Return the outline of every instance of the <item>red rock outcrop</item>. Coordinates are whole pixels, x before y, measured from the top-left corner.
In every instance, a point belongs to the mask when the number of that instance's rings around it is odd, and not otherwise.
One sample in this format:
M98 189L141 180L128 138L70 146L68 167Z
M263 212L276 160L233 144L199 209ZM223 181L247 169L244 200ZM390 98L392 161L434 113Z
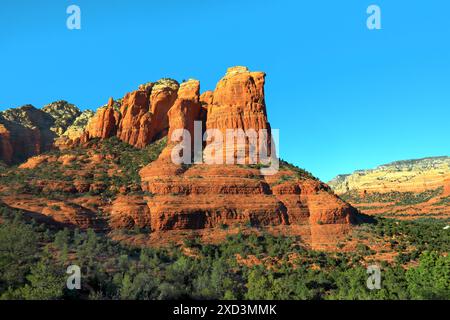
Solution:
M203 131L209 129L218 129L225 137L227 129L240 129L247 131L251 129L257 132L262 129L267 130L268 148L270 148L270 126L267 120L264 93L265 74L261 72L251 72L245 67L234 67L228 69L226 74L219 82L214 92L208 90L200 96L199 89L199 82L195 80L190 80L182 84L180 89L175 81L166 79L144 85L137 90L125 95L120 108L120 118L109 103L107 107L100 109L90 123L87 129L87 137L93 137L106 138L115 135L121 140L139 148L142 148L166 134L170 126L169 138L175 129L179 127L186 127L193 134L193 120L203 120ZM181 119L184 115L195 117L191 119ZM170 112L176 112L179 116L170 116ZM238 143L233 151L241 147ZM246 138L245 145L249 143L250 139ZM169 125L169 118L174 122ZM186 113L186 109L193 109ZM224 156L227 151L224 147Z
M13 150L10 131L4 126L5 125L0 124L0 160L8 164L12 162L13 154Z
M138 90L127 94L123 99L123 103L120 110L122 118L119 124L117 135L119 139L132 145L142 147L146 145L147 141L146 141L149 134L149 130L151 122L151 116L149 108L149 101L150 93L146 90Z
M52 200L27 196L22 196L20 197L2 197L1 201L12 208L24 210L25 214L30 216L41 222L60 224L64 226L101 229L101 224L95 214L90 210L78 204L65 201Z
M32 157L30 158L25 162L18 166L20 167L17 168L22 169L33 169L46 162L48 162L48 160L53 158L47 155L40 155L38 156Z
M226 74L218 83L212 95L212 102L209 106L207 124L207 128L228 129L236 128L249 129L265 129L269 127L267 119L264 95L265 73L261 72L251 72L245 67L233 67L228 69ZM211 100L210 93L203 95L204 101Z
M445 197L446 197L450 196L450 178L444 181L444 187L442 196Z
M216 165L198 164L188 165L174 164L171 159L171 153L178 141L174 141L167 146L158 159L142 169L140 173L143 190L152 193L152 197L145 198L149 207L151 219L151 227L154 232L173 230L214 228L223 225L235 225L239 224L261 226L297 225L315 248L321 248L336 241L339 236L347 232L356 215L357 211L334 195L325 185L315 180L296 177L296 172L285 168L273 176L262 176L259 169L240 165ZM206 128L220 129L223 133L227 129L266 129L271 130L267 119L264 98L264 73L252 73L243 68L231 68L225 77L219 83L214 93L208 93L198 97L198 83L193 81L182 84L179 90L177 100L169 112L169 138L175 129L185 128L192 132L194 120L201 119L202 104L208 106ZM287 176L289 182L279 184Z
M230 129L241 129L248 133L252 130L257 134L258 141L262 138L259 134L259 130L263 129L267 131L268 135L266 138L267 151L270 155L270 127L267 117L264 93L265 73L261 72L251 72L245 67L233 67L228 69L226 74L218 83L213 93L206 93L202 96L202 100L207 106L207 113L206 130L215 129L222 131L222 136L226 139L226 131ZM231 148L225 144L223 146L223 162L225 162L226 152L234 153L235 157L238 149L249 147L249 138L246 138L243 146L238 140ZM212 144L217 143L214 140ZM248 155L248 149L245 154Z
M150 97L150 112L152 115L151 119L152 123L149 131L148 142L150 142L160 138L167 134L169 126L168 112L176 100L179 86L177 82L169 79L162 79L152 86Z
M267 184L263 181L252 179L252 173L245 169L232 166L221 166L195 165L184 171L180 170L176 172L164 170L158 172L157 168L162 163L158 162L145 168L141 172L144 188L155 195L147 199L152 219L152 229L156 231L178 229L193 229L217 227L222 224L249 223L256 225L278 225L286 222L283 204L270 194Z
M98 138L105 139L113 136L117 136L121 140L138 148L142 148L146 146L157 139L166 136L169 126L167 113L174 103L177 97L178 84L175 80L163 79L155 83L150 83L140 86L138 90L126 94L122 100L120 106L120 110L116 110L116 105L111 98L107 106L99 109L88 125L85 133L81 139L82 143L86 142L91 138Z
M89 122L86 130L87 138L98 138L105 139L113 136L117 133L117 128L120 118L119 112L114 109L114 102L111 97L107 106L98 109L94 116Z
M189 81L182 83L178 91L178 97L174 104L170 109L168 113L169 123L169 130L168 134L169 142L177 142L172 140L172 137L176 129L186 129L190 134L192 145L193 147L194 135L194 122L202 120L200 97L200 82L196 80L189 80Z
M142 188L155 195L146 199L150 209L152 231L212 228L224 225L234 226L238 224L260 226L295 225L303 226L304 235L311 240L311 245L317 249L333 243L350 228L357 211L326 189L324 185L317 181L306 179L302 179L280 185L274 183L282 177L295 174L288 170L270 178L261 176L259 170L235 165L195 165L183 169L160 159L141 170Z
M57 161L59 167L65 167L69 171L77 165L77 176L67 180L34 181L34 187L43 193L58 190L74 195L78 192L91 192L97 195L106 190L119 192L115 199L106 199L100 205L103 212L109 215L107 220L111 228L148 228L152 230L152 238L164 237L169 232L175 234L184 230L207 230L225 225L231 228L254 226L272 228L290 228L292 234L299 235L314 248L326 248L349 230L358 213L355 209L334 195L326 185L285 163L275 175L264 176L260 169L261 165L235 164L175 163L172 155L179 151L181 139L171 139L176 129L187 129L193 139L195 135L194 121L203 121L201 133L215 128L226 137L227 129L254 130L260 139L259 130L267 130L270 147L270 127L267 117L264 93L265 74L261 72L250 72L246 67L235 67L229 69L214 91L208 91L200 95L200 83L196 80L189 80L179 85L173 81L165 80L141 86L117 102L110 100L107 106L101 108L90 121L83 137L85 141L95 138L105 139L114 136L141 149L158 138L168 134L168 143L157 159L140 169L141 188L147 195L131 195L125 185L123 190L114 186L108 187L97 171L103 164L109 167L101 173L112 179L116 174L120 174L119 165L106 154L94 152L96 141L90 144L92 148L82 155L76 154L60 156L51 159L44 156L31 159L20 167L31 169L48 162ZM85 205L71 200L73 204L59 203L45 209L32 207L16 203L11 200L8 205L34 211L63 223L87 225L95 222ZM239 148L249 149L250 142L248 138L233 145L233 154ZM200 149L203 160L208 159L208 154ZM58 205L67 215L55 212ZM0 136L8 137L7 131L0 131ZM216 142L212 141L201 146L205 148ZM225 155L228 150L224 148L219 150ZM193 148L188 159L193 160ZM80 210L80 216L73 210Z
M213 101L213 98L214 92L210 90L203 92L200 97L200 100L202 104L206 106L211 105L212 105Z
M112 204L110 210L110 225L114 228L126 228L130 229L135 227L135 226L143 228L146 227L150 228L151 224L150 213L149 207L142 197L136 196L124 196L120 195Z

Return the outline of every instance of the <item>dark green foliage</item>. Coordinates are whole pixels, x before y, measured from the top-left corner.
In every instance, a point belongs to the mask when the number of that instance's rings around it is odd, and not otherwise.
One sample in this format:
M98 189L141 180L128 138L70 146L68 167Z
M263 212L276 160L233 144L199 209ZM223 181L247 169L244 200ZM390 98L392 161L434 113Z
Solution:
M113 161L121 167L124 172L121 177L115 176L116 182L122 185L129 185L131 184L140 185L140 181L139 170L143 167L156 159L165 147L167 142L167 138L164 138L149 145L142 149L138 149L128 144L121 141L116 137L111 137L113 138L103 140L100 153L110 154L114 156L114 160Z
M63 269L60 265L56 264L48 252L44 251L43 255L36 265L31 267L30 273L27 277L28 283L23 287L11 293L16 298L31 300L53 300L62 298L65 284Z
M396 205L412 205L421 203L426 202L432 198L442 194L443 188L441 187L434 190L428 190L421 193L405 192L401 192L395 191L384 193L380 193L376 192L372 193L367 193L363 198L359 192L354 191L350 191L339 196L346 201L352 203L362 203L383 202L387 203L392 201Z
M7 221L0 225L0 292L10 286L15 286L23 284L25 281L25 276L29 271L36 257L37 245L39 237L30 226L25 224L21 220L19 215L17 217ZM6 216L5 212L6 209L0 207L0 211Z
M121 141L116 136L102 141L96 139L90 140L91 150L105 157L101 163L96 164L94 170L90 169L95 174L89 173L79 176L87 160L86 149L78 147L62 151L55 150L47 153L57 158L63 155L79 156L78 160L65 166L57 161L45 162L32 169L19 169L15 167L6 168L5 174L0 174L0 184L11 186L10 192L43 196L50 199L65 199L81 195L76 192L72 192L70 187L76 179L91 185L91 183L102 186L88 192L92 195L100 195L107 200L114 197L119 189L124 187L129 192L141 192L139 170L143 167L156 159L165 147L167 138L160 139L141 150ZM38 181L66 183L68 187L66 191L58 190L46 190ZM116 174L110 175L111 168L115 168L119 166L119 170L111 170ZM54 210L59 210L55 206Z
M204 244L196 238L186 240L185 245L192 254L187 255L177 246L162 248L141 248L125 245L111 240L104 234L98 234L93 231L68 230L54 231L24 219L1 204L2 220L0 227L0 297L4 299L236 299L449 299L450 269L448 232L442 228L448 222L429 220L407 222L385 219L377 219L377 223L362 227L368 234L390 238L395 248L415 247L415 251L404 251L406 256L393 263L381 263L382 281L380 290L369 290L366 285L368 275L363 263L365 258L373 253L367 246L360 244L355 252L329 253L307 250L298 238L256 233L248 234L238 233L217 244ZM82 289L73 291L65 289L66 276L65 271L69 264L80 265L82 272ZM260 263L242 263L247 258ZM417 263L404 268L411 260Z
M392 244L398 246L399 240L404 245L410 245L415 247L418 252L429 251L450 252L450 233L443 228L448 224L448 221L431 219L421 219L410 221L402 221L391 219L380 219L375 220L378 222L373 227L373 232L381 236L395 237L396 241Z
M441 255L436 252L431 252L425 251L420 258L420 263L418 267L409 269L406 273L406 277L408 285L408 288L411 293L412 298L417 299L450 299L450 257Z
M310 179L317 180L317 178L315 177L309 172L292 164L291 164L286 161L280 159L280 169L286 169L290 170L294 172L296 177L302 179Z
M450 205L450 196L448 196L443 198L442 198L437 202L432 205L438 206L442 206L441 205L447 206Z

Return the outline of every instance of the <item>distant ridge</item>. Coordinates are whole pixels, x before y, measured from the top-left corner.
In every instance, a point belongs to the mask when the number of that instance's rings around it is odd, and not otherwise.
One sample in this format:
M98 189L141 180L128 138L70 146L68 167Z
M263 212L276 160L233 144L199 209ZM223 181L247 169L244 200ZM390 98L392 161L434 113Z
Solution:
M338 175L327 184L344 199L366 213L376 214L380 213L393 214L432 214L445 215L450 212L449 204L450 186L450 156L436 156L417 159L401 160L378 166L374 169L362 170L356 170L351 174Z

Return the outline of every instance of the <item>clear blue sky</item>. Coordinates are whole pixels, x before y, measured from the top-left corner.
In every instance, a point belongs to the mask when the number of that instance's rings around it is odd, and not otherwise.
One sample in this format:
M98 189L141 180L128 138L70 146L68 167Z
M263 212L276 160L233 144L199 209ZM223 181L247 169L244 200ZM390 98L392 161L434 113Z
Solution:
M117 98L144 82L170 77L180 80L192 77L201 80L202 90L212 89L229 66L244 65L267 73L266 96L269 119L273 128L280 128L280 151L283 158L307 169L325 181L336 175L396 160L449 154L450 148L450 0L375 0L283 1L245 0L100 1L75 0L44 1L2 0L0 6L0 110L30 103L38 107L56 100L65 99L82 108L94 109L105 103L110 96ZM382 30L371 31L366 28L366 8L374 2L382 9ZM66 28L66 7L71 4L79 5L82 13L82 29L71 31Z

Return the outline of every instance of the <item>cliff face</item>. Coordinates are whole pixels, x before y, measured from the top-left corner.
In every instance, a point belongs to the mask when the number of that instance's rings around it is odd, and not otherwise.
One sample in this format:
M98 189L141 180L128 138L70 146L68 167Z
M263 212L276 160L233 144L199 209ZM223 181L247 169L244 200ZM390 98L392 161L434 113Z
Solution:
M20 162L25 160L29 157L36 155L51 149L56 134L51 130L55 123L55 119L49 114L30 105L27 105L22 107L14 109L10 109L0 113L0 160L8 164Z
M371 170L359 170L349 175L340 175L329 182L330 187L338 194L360 208L366 213L377 214L404 214L413 215L424 214L445 216L450 214L449 210L445 204L449 196L450 166L450 156L399 161L383 165Z
M65 101L57 101L38 109L31 105L27 105L17 108L7 110L0 113L0 160L8 164L14 164L22 162L31 157L50 150L59 144L65 144L67 140L71 141L76 139L84 132L87 121L85 120L92 116L92 111L81 112L76 106Z
M359 170L349 175L341 175L332 180L328 183L336 193L340 194L351 191L382 192L396 191L409 192L420 192L441 187L444 185L444 180L450 177L450 157L437 157L433 158L428 158L413 160L399 161L379 166L378 168L367 170Z
M220 80L210 98L205 98L210 101L207 103L208 111L207 123L206 125L207 129L217 129L222 130L224 135L226 129L241 129L245 130L252 129L257 131L261 129L270 129L267 119L264 90L265 76L264 72L250 72L246 67L234 67L228 69L226 75Z
M148 242L160 243L162 239L179 239L184 237L186 232L199 232L211 238L211 230L259 227L286 234L299 235L313 248L328 248L349 231L359 217L356 209L336 196L327 186L302 170L283 162L278 172L272 175L263 175L261 171L262 163L250 164L246 155L246 164L211 164L212 154L206 151L214 144L216 154L226 155L229 151L235 161L238 148L250 149L250 142L248 138L231 145L221 145L207 139L203 145L203 163L178 164L171 159L178 150L180 139L172 141L172 134L178 129L185 129L194 137L194 121L202 121L201 135L215 129L226 139L227 129L255 132L257 140L265 139L270 149L270 125L267 117L264 88L265 73L253 72L244 67L229 68L214 90L200 94L200 82L192 79L179 84L169 78L143 85L116 101L111 98L108 104L98 109L95 115L72 112L62 117L51 108L53 116L40 110L49 120L45 127L53 136L63 132L57 140L63 148L58 152L28 159L18 170L33 170L33 178L26 181L26 185L0 185L0 191L7 194L9 190L28 190L5 196L1 200L10 206L24 209L63 224L112 230L137 227L152 230ZM46 203L45 196L54 192L70 195L60 205L64 212L57 213L48 208L39 207L39 203ZM0 128L0 147L6 158L16 146L9 130ZM162 147L160 138L166 136L167 144ZM267 130L268 135L260 136L260 130ZM187 158L194 159L192 149ZM36 192L36 196L30 196L30 192ZM100 217L94 212L103 212ZM15 174L9 171L5 176ZM41 150L33 150L36 155ZM75 145L82 148L69 148Z
M288 166L283 166L277 174L270 176L263 176L259 169L250 166L234 164L221 165L202 164L182 165L173 163L171 156L175 147L174 143L169 143L158 158L140 171L142 189L153 195L145 198L150 209L150 227L155 232L163 232L169 230L205 230L238 223L256 226L291 228L310 242L313 247L322 248L335 242L338 237L346 233L357 216L357 211L334 195L324 184L309 177L302 176ZM264 99L264 74L259 72L251 72L242 67L229 69L224 78L220 80L214 92L200 95L198 81L192 80L182 84L178 92L178 97L168 114L170 127L169 138L175 129L187 128L193 137L193 121L204 120L204 107L207 106L206 117L206 129L217 129L225 134L226 129L258 130L270 128L267 118ZM226 152L224 147L218 151ZM209 158L205 154L205 162ZM236 144L234 150L240 145Z
M99 108L94 116L90 120L87 125L86 130L86 139L95 138L105 139L110 137L116 134L117 130L117 125L120 118L119 112L115 109L114 102L111 98L106 106Z
M98 110L96 114L90 121L87 126L85 134L81 140L85 142L92 138L106 139L116 135L122 141L141 149L166 134L169 127L168 118L168 112L175 102L179 85L176 81L169 79L162 79L154 83L149 83L140 86L138 90L128 93L119 101L110 100L108 105Z
M177 113L178 117L172 116L171 128L178 127L180 121L188 124L189 130L193 135L193 120L203 121L203 129L218 129L225 137L227 129L256 130L266 129L270 138L270 126L267 120L264 92L265 74L261 72L251 72L245 67L231 67L218 83L214 91L208 91L200 95L200 83L195 80L189 80L180 86L176 81L169 79L162 79L155 83L150 83L143 85L137 90L126 94L119 105L120 110L115 109L109 104L104 108L100 109L87 126L85 140L92 138L99 138L104 139L114 136L138 148L142 148L168 133L170 113ZM182 115L194 116L190 119L181 119ZM195 102L191 97L195 92ZM270 148L270 139L267 144ZM170 137L174 130L169 133Z
M233 67L228 69L226 74L218 83L214 91L210 96L203 97L203 101L207 108L207 114L206 129L216 129L221 131L225 138L227 129L241 129L246 132L255 131L257 139L264 139L260 134L260 129L267 130L267 146L270 150L270 126L267 119L264 88L265 80L265 74L262 72L251 72L245 67ZM249 143L249 138L242 142L237 141L237 147L246 147ZM227 150L224 147L223 154L223 161L225 162Z

